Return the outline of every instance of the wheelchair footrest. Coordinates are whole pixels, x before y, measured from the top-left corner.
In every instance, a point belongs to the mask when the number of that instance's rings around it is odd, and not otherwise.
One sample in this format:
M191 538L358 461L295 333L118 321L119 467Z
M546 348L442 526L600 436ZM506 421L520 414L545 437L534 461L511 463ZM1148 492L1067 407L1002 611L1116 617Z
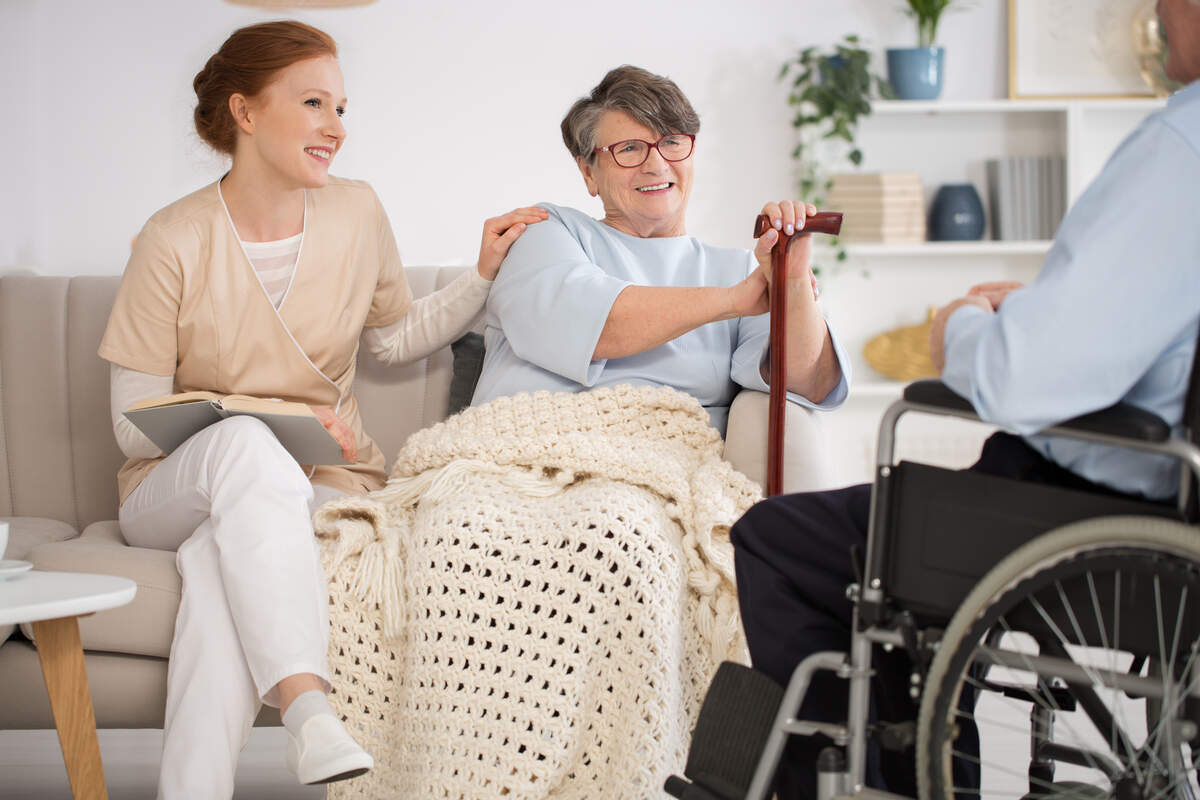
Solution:
M671 776L663 788L676 797L701 800L739 800L745 796L770 733L783 695L783 689L765 674L732 662L724 662L718 668L700 711L693 737L684 774L693 783Z

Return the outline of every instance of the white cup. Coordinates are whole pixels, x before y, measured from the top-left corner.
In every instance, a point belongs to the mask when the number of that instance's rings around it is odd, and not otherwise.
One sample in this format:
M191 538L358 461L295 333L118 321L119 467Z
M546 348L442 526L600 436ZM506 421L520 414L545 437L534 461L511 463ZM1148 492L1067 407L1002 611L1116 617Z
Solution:
M7 544L9 528L8 523L0 522L0 560L3 560L3 557Z

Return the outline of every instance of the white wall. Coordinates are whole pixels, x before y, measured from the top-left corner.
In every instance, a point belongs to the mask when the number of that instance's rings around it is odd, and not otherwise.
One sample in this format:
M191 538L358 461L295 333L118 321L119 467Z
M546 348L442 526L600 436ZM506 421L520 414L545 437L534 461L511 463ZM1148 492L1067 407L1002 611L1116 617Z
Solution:
M407 264L473 264L482 219L512 207L548 199L600 213L598 202L588 198L559 137L558 124L565 110L612 66L630 62L673 77L688 95L703 119L688 231L715 244L748 245L752 218L764 201L793 195L786 88L775 79L780 63L803 45L827 44L855 31L876 51L881 72L883 47L912 45L916 33L895 0L645 0L631 4L565 0L423 2L379 0L366 8L290 13L331 33L339 43L350 103L347 121L351 139L333 167L336 174L370 180L382 196ZM0 265L31 264L44 274L119 273L132 238L153 211L219 176L224 167L191 130L191 78L231 30L244 24L280 17L215 0L0 0L0 87L4 88L8 167L0 201ZM945 16L940 37L949 50L945 98L995 98L1004 95L1004 0L975 0L967 10Z
M34 100L33 79L33 50L31 46L34 5L33 0L0 0L0 97L6 98L1 118L5 120L3 137L9 147L0 184L0 272L5 265L34 263L38 256L35 252L34 209L38 204L34 165L36 160L36 148L34 116L38 103Z

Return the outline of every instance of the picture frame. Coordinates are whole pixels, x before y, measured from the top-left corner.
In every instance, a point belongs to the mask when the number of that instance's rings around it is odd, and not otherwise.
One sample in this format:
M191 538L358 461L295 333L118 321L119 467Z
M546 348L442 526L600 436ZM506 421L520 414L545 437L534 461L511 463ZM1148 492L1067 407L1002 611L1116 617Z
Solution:
M1132 18L1141 0L1008 0L1009 99L1086 99L1148 97L1154 93L1141 76L1133 50Z

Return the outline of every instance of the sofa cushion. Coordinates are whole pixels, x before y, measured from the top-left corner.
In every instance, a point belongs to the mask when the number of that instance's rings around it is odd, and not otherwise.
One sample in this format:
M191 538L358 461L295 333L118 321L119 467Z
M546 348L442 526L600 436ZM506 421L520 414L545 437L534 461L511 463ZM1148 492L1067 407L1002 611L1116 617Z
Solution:
M97 613L79 620L80 634L84 650L120 653L166 658L169 654L181 592L181 580L176 567L174 552L127 546L117 521L92 523L77 539L39 546L30 553L29 558L37 569L59 571L119 575L133 580L138 586L134 601L124 606ZM21 627L26 636L32 640L31 626Z
M6 559L26 560L29 552L39 545L76 538L79 533L69 524L57 520L32 517L0 517L0 522L6 522L9 526L9 534L8 545L2 557Z
M67 523L56 520L32 517L0 517L0 522L6 522L9 526L9 535L7 547L1 556L7 560L26 560L31 550L42 544L62 541L76 537L79 533ZM12 624L0 625L0 644L8 639L15 628Z

